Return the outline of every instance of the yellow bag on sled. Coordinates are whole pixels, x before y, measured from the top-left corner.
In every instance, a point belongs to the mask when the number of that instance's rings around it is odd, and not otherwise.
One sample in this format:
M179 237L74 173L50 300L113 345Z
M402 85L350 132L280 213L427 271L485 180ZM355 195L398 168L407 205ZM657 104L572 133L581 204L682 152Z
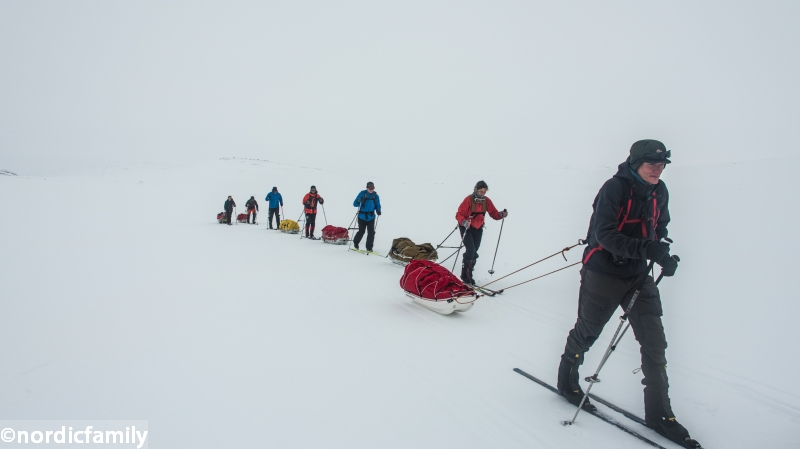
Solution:
M297 222L292 220L286 219L281 221L278 227L279 227L280 231L285 233L296 234L300 232L300 227Z

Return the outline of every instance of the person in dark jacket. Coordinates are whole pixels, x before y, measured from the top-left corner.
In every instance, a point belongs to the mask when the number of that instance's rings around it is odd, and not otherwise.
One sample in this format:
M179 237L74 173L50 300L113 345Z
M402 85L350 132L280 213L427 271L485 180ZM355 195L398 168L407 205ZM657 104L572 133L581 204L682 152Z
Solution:
M265 197L265 201L269 201L269 229L273 229L272 224L273 215L275 218L276 226L274 227L278 228L281 220L279 211L280 211L279 207L283 205L282 196L278 191L277 187L273 187L271 192Z
M247 212L248 216L248 224L250 224L250 215L253 214L253 219L252 224L256 224L256 218L258 210L259 210L257 202L254 198L254 196L252 196L246 203Z
M232 198L232 196L228 196L228 197L224 204L224 209L226 214L227 220L227 224L230 225L232 224L232 219L233 209L237 206Z
M317 204L324 204L324 200L317 192L316 187L312 185L309 193L306 194L303 199L304 211L306 220L305 229L305 237L314 240L319 239L314 237L315 221L317 213Z
M641 140L632 145L628 159L619 165L617 173L603 185L595 199L586 240L588 245L584 252L577 321L569 333L558 371L558 392L572 404L578 405L583 397L578 370L584 359L584 353L590 349L617 308L626 309L636 288L644 280L641 290L628 317L635 336L641 347L641 366L643 375L645 415L647 424L667 437L688 447L699 447L683 426L676 421L669 399L665 352L667 344L661 319L662 309L659 291L652 277L647 272L649 259L660 265L664 276L673 276L677 268L677 260L671 257L669 244L661 241L668 236L667 226L670 221L668 189L660 177L667 164L671 154L660 141L652 140ZM595 406L587 401L583 407L592 411Z
M457 210L456 216L465 249L462 261L462 268L461 277L462 281L468 284L474 284L473 271L476 260L479 256L478 252L481 242L484 223L484 216L487 212L494 220L500 220L508 216L506 209L501 212L497 210L490 199L485 196L489 186L483 181L479 181L474 188L473 193L464 199Z
M358 223L359 229L354 238L353 243L355 248L359 249L359 244L363 237L365 230L367 231L366 250L372 252L374 240L376 214L381 216L381 207L379 195L375 191L373 182L367 182L366 189L360 192L353 203L354 207L358 207Z

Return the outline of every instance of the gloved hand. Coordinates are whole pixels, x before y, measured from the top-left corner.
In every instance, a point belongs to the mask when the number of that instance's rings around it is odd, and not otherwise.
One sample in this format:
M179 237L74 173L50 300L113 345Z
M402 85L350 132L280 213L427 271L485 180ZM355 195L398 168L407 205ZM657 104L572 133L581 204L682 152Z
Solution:
M650 260L660 264L660 262L669 252L670 247L668 243L661 242L657 241L650 241L646 249L646 258Z
M470 221L471 220L464 220L461 224L462 227L467 228L469 227Z
M657 262L662 268L661 274L666 277L673 276L677 269L678 265L678 261L676 256L671 256L667 253L661 260Z
M324 204L324 200L321 198L319 198L319 202L320 204Z
M502 214L504 218L508 216L508 212L505 208L502 212Z
M377 215L381 216L379 215L381 215L381 211L379 210L376 211Z

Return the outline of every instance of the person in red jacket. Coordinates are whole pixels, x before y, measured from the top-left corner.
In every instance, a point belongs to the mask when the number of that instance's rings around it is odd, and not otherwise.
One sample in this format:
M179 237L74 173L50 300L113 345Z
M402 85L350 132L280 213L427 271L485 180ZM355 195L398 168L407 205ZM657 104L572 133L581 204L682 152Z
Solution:
M500 220L509 215L506 209L501 212L497 210L490 199L485 196L489 186L483 181L479 181L474 188L474 192L463 200L458 209L456 217L463 240L465 251L463 256L461 277L462 281L468 284L474 284L473 271L476 260L479 256L477 252L480 246L484 224L484 216L487 212L494 220Z
M303 201L306 222L305 227L305 238L316 239L314 236L316 213L317 215L317 204L324 204L324 200L317 192L316 187L312 185L309 192L304 196Z

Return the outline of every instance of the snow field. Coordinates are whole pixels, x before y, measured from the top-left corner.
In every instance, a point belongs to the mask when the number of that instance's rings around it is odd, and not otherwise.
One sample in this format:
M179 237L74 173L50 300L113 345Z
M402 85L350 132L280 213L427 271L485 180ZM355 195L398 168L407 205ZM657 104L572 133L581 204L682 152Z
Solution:
M436 244L453 229L455 208L479 178L487 180L495 206L510 210L499 251L494 279L584 238L594 195L620 161L603 168L472 167L455 173L420 173L415 177L338 172L257 160L231 159L184 167L162 167L80 177L0 177L0 198L6 207L2 228L0 343L5 363L0 368L0 419L148 419L153 447L593 447L645 447L637 440L585 414L569 429L558 424L574 410L556 396L512 371L516 366L554 384L558 360L577 308L578 272L576 267L480 301L467 313L443 317L413 304L397 285L403 269L387 260L268 230L265 194L275 184L283 194L287 219L301 215L301 197L312 183L320 189L329 223L346 227L355 213L352 201L368 180L374 181L383 205L374 249L384 255L394 237ZM798 244L790 235L798 214L789 171L798 158L706 166L672 166L663 175L671 194L673 249L683 260L675 277L661 282L673 406L679 418L705 447L791 447L800 427L800 412L790 377L796 368L792 329L800 309L788 282ZM594 393L642 415L638 350L629 334L604 369ZM214 218L228 194L233 196L241 213L250 194L260 202L259 225L218 225ZM500 223L489 219L475 273L478 280L487 280ZM509 285L579 260L581 247L567 252L568 263L557 257L494 285ZM581 374L593 372L618 321L613 318L587 359ZM630 422L631 427L671 448L670 443ZM326 222L319 210L317 236Z

